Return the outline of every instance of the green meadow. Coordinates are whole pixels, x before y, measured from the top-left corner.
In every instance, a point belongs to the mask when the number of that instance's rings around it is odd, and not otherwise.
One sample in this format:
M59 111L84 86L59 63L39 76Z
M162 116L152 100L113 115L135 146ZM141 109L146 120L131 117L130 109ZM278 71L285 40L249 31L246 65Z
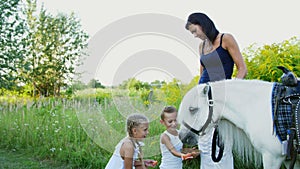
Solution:
M83 92L72 98L41 98L37 100L26 98L6 97L1 99L0 126L0 146L1 150L0 157L3 161L4 168L20 168L21 166L27 168L80 168L103 169L111 156L115 146L122 138L126 136L125 127L126 115L133 113L142 113L146 114L150 121L150 132L145 141L145 145L143 149L146 158L160 161L161 157L159 149L159 136L165 130L159 121L159 116L161 108L166 104L178 107L178 101L173 99L175 93L179 94L178 99L182 97L183 88L176 88L181 91L167 93L169 92L160 90L154 90L154 95L159 93L164 96L164 100L157 96L155 96L150 104L142 100L139 92L134 93L131 91L121 91L114 89L103 89L92 92ZM196 159L190 160L184 162L184 169L190 169L200 168L200 157ZM252 164L246 165L236 157L235 160L235 168L243 169L254 168ZM4 160L5 157L13 160ZM21 158L27 158L27 161ZM17 157L13 157L15 153Z

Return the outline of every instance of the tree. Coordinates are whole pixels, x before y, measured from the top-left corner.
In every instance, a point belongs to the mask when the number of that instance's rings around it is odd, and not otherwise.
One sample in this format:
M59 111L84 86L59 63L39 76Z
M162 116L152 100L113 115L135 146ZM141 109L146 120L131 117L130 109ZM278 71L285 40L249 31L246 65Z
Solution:
M147 82L143 82L135 78L130 78L126 80L121 83L118 87L121 89L127 89L138 90L136 91L144 89L149 90L153 87L150 86L152 85Z
M70 87L71 88L76 91L77 90L82 90L87 88L87 85L81 81L77 80L75 81L74 81Z
M106 87L102 85L100 81L99 83L99 81L95 79L91 79L88 84L87 86L91 88L104 88Z
M61 87L65 87L71 82L72 78L75 74L75 67L82 64L82 56L85 56L84 50L87 46L88 35L81 29L80 20L72 12L69 16L61 13L55 16L48 14L44 8L42 7L38 15L35 15L36 9L36 1L31 0L27 0L27 7L25 13L27 18L28 32L28 36L27 41L28 51L25 63L23 64L27 66L21 71L24 78L25 83L30 83L34 88L34 95L52 96L59 96Z
M11 89L14 87L17 79L17 72L18 68L22 67L23 60L25 51L24 45L25 21L18 12L20 9L21 0L0 0L0 88Z
M280 81L280 76L281 78L282 72L276 67L280 65L284 66L292 71L300 78L300 40L295 37L292 38L281 43L276 43L269 45L265 45L257 49L256 50L254 46L250 46L243 54L246 58L245 60L247 65L248 71L247 79L258 79L268 81L276 82Z
M151 87L149 83L145 82L143 82L134 78L129 78L131 79L127 79L129 80L124 82L127 83L127 88L129 89L133 89L138 91L139 90L145 89L149 90Z
M151 82L150 85L152 88L161 88L162 86L163 85L167 83L164 81L154 80L156 81Z

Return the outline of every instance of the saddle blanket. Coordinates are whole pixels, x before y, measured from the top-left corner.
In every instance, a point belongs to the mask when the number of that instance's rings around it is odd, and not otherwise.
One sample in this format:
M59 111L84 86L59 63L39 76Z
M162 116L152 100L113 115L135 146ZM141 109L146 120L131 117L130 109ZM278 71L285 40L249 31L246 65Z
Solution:
M276 98L279 93L278 94L280 85L282 84L278 83L275 82L273 86L272 95L272 114L274 125L274 130L280 141L288 140L287 139L287 129L291 128L293 119L292 118L292 105L290 104L286 104L282 102L278 101L277 108L277 113L276 111L275 113L276 105Z

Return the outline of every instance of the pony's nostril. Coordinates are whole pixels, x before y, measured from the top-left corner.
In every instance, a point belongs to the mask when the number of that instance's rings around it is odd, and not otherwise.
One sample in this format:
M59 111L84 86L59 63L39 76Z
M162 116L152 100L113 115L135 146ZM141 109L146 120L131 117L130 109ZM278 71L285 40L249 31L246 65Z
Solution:
M189 145L190 146L194 146L198 144L198 140L197 138L199 137L192 135L194 134L189 133L184 135L183 134L179 134L179 137L183 144Z

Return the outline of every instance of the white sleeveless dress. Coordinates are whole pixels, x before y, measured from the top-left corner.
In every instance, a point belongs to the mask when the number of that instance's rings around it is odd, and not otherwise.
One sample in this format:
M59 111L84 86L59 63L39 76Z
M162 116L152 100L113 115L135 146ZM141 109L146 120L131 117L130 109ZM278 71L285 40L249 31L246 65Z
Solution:
M174 156L168 149L165 145L166 144L162 144L160 140L160 148L162 155L161 165L160 166L159 165L160 169L182 169L182 159L179 157ZM176 150L176 151L181 152L183 145L183 144L179 138L179 136L175 136L171 134L167 131L165 131L164 134L168 135L172 144Z
M121 156L120 153L121 146L123 145L125 139L128 139L126 138L123 139L119 142L115 148L115 150L112 156L106 166L105 169L124 169L124 161ZM139 150L139 146L136 142L135 145L135 146L133 158L133 162L138 159ZM135 169L134 165L132 169Z

